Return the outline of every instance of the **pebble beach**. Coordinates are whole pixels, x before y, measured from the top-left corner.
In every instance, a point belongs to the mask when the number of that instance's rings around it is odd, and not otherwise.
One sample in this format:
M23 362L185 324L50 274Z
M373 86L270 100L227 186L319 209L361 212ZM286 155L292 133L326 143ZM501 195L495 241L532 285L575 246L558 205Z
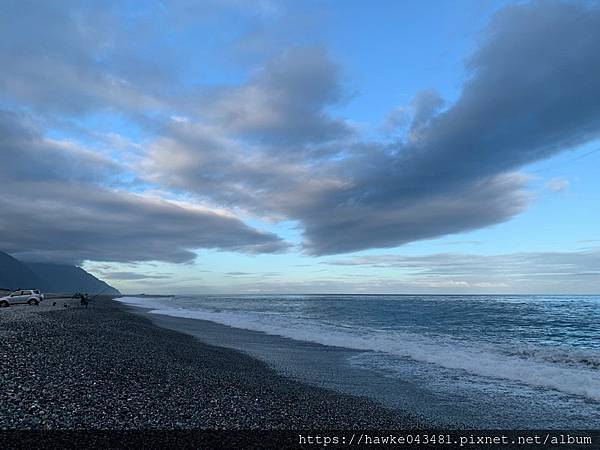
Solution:
M145 318L131 313L122 305L107 297L94 300L86 310L73 300L50 300L37 307L22 305L0 309L0 337L2 341L0 364L0 430L135 430L208 429L253 430L332 429L393 429L424 428L429 425L418 417L385 408L369 400L303 384L281 376L262 362L237 351L204 344L194 337L158 327Z

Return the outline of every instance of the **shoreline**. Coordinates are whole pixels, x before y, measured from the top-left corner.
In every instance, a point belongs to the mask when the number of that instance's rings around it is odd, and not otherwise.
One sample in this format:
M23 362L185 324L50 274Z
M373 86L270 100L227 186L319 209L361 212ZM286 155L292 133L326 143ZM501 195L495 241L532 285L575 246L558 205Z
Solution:
M280 430L305 429L425 429L434 426L421 418L386 408L373 401L302 383L279 374L262 361L239 351L204 343L190 335L160 327L111 298L96 299L86 310L73 301L69 307L60 306L16 307L0 311L2 346L0 393L0 430L34 429L103 430L233 429Z
M417 416L431 427L442 429L456 429L477 428L476 424L469 422L438 399L431 397L424 397L422 391L415 388L415 380L408 377L404 379L386 377L359 366L349 364L347 360L369 352L343 347L326 345L309 341L300 341L259 331L233 327L219 323L196 318L190 318L152 313L151 308L123 303L132 312L148 319L158 326L193 336L206 344L238 351L264 363L278 374L286 378L302 384L334 391L338 393L367 399L386 408L408 416Z

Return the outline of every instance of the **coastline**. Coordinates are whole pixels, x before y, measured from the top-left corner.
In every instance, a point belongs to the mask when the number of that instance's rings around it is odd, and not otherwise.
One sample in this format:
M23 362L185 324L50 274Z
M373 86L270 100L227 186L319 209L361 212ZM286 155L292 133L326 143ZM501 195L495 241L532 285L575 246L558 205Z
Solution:
M438 398L431 397L416 387L419 381L408 376L404 379L379 375L370 370L348 363L348 360L365 354L365 351L336 346L330 346L308 341L299 341L258 331L233 327L210 321L153 313L151 308L124 303L130 311L146 318L157 326L193 336L205 344L232 349L259 360L277 373L296 382L330 390L339 393L368 399L384 407L408 416L417 416L430 427L449 429L475 428L479 426L466 421L464 415L457 414L456 405L445 403Z
M148 319L132 312L124 305L106 297L94 301L87 310L70 301L69 307L44 305L39 307L14 307L0 311L2 347L0 393L0 430L31 429L107 430L228 429L287 430L298 429L411 429L433 427L423 419L388 409L370 400L308 385L282 376L259 360L238 351L203 343L189 335L157 326Z
M546 354L542 345L530 358L508 353L521 346L490 347L475 338L469 346L451 345L454 341L437 341L437 347L418 333L386 333L382 337L377 331L379 317L373 318L375 333L367 333L360 327L344 329L351 317L340 308L335 310L325 301L328 309L340 314L340 318L317 314L312 308L311 299L276 300L272 305L260 297L250 301L245 299L184 296L167 301L140 301L134 297L117 299L159 326L194 336L205 343L241 351L264 362L278 373L299 382L373 400L387 408L421 418L429 427L439 429L503 430L536 429L595 429L600 418L595 400L586 396L569 394L571 387L591 390L596 374L585 367L579 373L563 362L588 363L576 350L572 353L559 349ZM453 365L465 358L467 365L484 371L452 370ZM342 303L352 316L359 317L361 304L350 307ZM498 371L498 377L484 375L491 366ZM419 323L419 311L407 317ZM294 311L301 310L298 315L309 320L295 320ZM551 355L564 363L546 362ZM402 312L407 313L406 301L402 300ZM329 326L327 320L336 320L337 326ZM406 350L415 357L401 357ZM437 357L437 364L431 364L432 357ZM365 340L363 336L373 336L374 340ZM369 302L369 307L375 309L375 304ZM585 384L585 375L591 383ZM557 389L552 386L560 381ZM509 378L514 374L521 378Z

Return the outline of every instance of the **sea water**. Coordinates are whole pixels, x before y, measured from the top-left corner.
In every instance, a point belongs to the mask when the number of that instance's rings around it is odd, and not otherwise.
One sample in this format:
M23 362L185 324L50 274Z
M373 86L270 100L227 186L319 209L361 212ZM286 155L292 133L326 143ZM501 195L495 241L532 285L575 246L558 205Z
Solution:
M388 394L372 394L377 399L393 406L393 396L402 397L402 389L394 390L393 386L411 387L410 395L404 395L404 404L416 412L439 416L448 421L478 427L600 428L600 296L571 296L351 295L327 295L209 296L203 295L166 298L121 298L124 303L149 309L155 314L208 321L239 329L256 331L301 342L308 342L356 351L346 353L341 364L373 375L360 383L391 387ZM382 391L373 387L354 392L365 396ZM335 380L329 380L328 387L336 387ZM343 386L341 390L353 390L352 386Z

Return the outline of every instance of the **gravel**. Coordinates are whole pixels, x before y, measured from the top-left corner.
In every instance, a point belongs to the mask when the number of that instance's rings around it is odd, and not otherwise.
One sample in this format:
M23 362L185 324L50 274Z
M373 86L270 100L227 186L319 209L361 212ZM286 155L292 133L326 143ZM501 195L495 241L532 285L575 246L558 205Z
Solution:
M368 400L302 384L279 375L263 363L237 351L203 344L190 336L155 326L147 319L126 311L125 307L109 298L96 299L87 310L70 300L50 300L37 307L23 305L0 309L0 430L32 429L106 430L223 429L389 429L424 428L428 426L422 419L386 409Z

